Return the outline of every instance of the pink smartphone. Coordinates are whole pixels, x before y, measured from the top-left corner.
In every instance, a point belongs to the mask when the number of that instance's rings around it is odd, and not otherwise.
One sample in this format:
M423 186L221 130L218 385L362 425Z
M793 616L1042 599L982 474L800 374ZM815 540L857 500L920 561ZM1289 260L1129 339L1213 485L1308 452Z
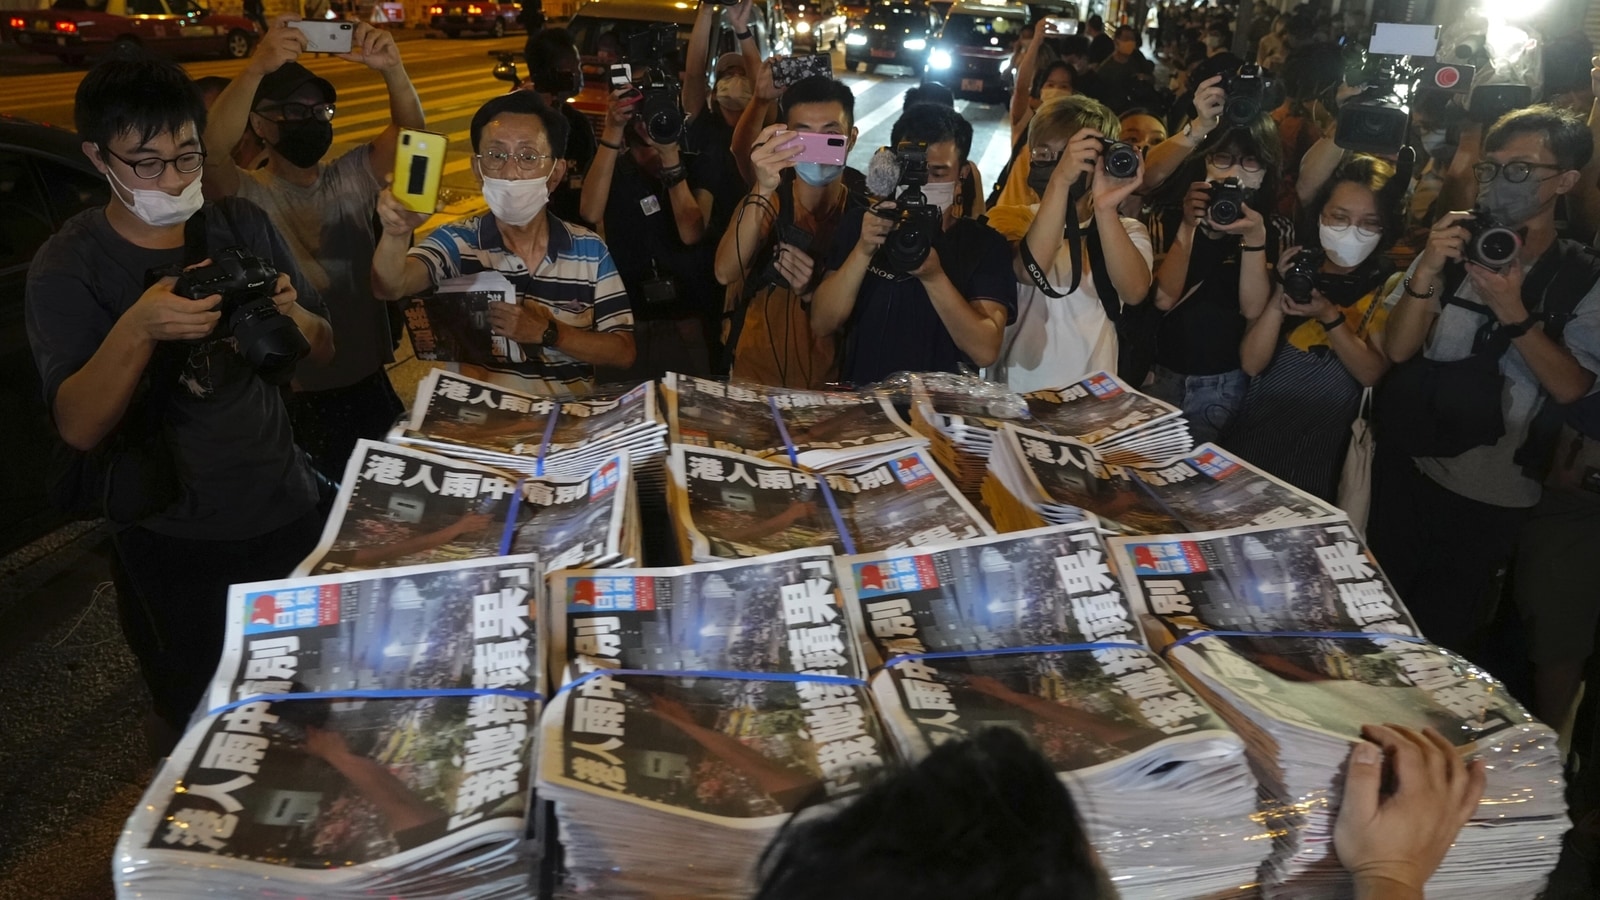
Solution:
M848 135L801 132L792 132L791 140L800 140L802 149L794 161L799 162L809 162L827 165L844 165L847 156L849 139Z

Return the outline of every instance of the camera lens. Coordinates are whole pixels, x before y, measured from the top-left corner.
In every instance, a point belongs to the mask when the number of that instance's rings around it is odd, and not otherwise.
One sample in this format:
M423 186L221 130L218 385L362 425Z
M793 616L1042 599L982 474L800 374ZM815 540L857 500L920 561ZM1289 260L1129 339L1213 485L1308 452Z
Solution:
M1231 97L1226 100L1224 111L1224 116L1232 124L1247 124L1254 120L1260 113L1260 104L1257 99L1250 97Z
M1491 227L1484 230L1475 241L1475 255L1484 265L1497 268L1509 264L1516 256L1520 247L1520 240L1514 232L1504 227Z
M1140 160L1139 154L1131 145L1121 142L1113 142L1107 141L1104 162L1104 171L1113 177L1120 178L1128 178L1137 173Z
M1208 209L1208 217L1217 225L1228 225L1240 219L1240 209L1236 203L1228 199L1220 199L1213 202Z

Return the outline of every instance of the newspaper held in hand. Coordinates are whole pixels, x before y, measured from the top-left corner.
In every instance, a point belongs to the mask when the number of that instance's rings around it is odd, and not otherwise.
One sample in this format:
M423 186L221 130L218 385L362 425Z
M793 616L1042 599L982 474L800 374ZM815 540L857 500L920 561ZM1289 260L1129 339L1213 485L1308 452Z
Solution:
M933 460L920 448L907 449L867 464L820 473L732 452L675 444L670 464L670 507L684 558L699 561L744 557L824 544L842 552L848 543L859 551L951 541L993 533L987 522L955 488ZM831 493L832 506L822 488L824 482Z
M504 275L494 271L443 280L433 292L404 300L403 313L414 351L418 360L463 363L489 368L526 362L521 345L505 337L492 334L488 316L491 303L518 303L514 287Z

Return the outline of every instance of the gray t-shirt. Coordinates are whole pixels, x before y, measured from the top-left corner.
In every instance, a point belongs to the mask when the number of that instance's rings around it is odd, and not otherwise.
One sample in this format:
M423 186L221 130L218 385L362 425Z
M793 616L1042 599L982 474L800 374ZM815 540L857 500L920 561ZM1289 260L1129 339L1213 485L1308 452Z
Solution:
M372 375L394 359L386 305L373 298L370 275L376 240L373 223L377 195L381 188L370 169L370 145L363 145L320 167L318 181L305 188L275 176L265 168L240 172L239 196L263 208L279 231L305 276L327 305L335 341L335 357L326 365L300 364L295 381L300 390L315 391L346 387Z
M1497 506L1519 508L1535 506L1541 495L1541 483L1525 476L1513 457L1527 439L1529 427L1547 397L1539 382L1518 348L1512 345L1499 360L1499 369L1506 378L1502 404L1506 433L1496 444L1477 447L1451 458L1416 458L1417 467L1440 485L1466 498ZM1491 311L1480 313L1455 304L1445 303L1424 344L1425 358L1443 362L1458 360L1470 356L1477 333L1493 315ZM1580 365L1592 372L1600 373L1600 283L1578 303L1561 339ZM1464 279L1454 295L1464 301L1483 305L1470 280ZM1404 282L1387 298L1390 306L1399 301Z
M306 514L318 502L314 474L295 443L280 389L262 381L227 340L199 343L161 342L157 352L178 354L182 367L179 383L165 390L164 431L173 451L184 492L173 509L138 524L152 531L175 537L205 540L242 540L266 534ZM25 298L27 332L50 410L61 384L91 360L119 318L139 299L152 271L184 262L184 248L157 250L138 247L121 237L108 222L103 207L72 216L37 252L29 270ZM325 315L321 302L295 266L294 259L263 212L245 201L232 198L205 207L209 249L241 245L290 275L302 305L317 315ZM225 206L235 228L233 232L218 206Z

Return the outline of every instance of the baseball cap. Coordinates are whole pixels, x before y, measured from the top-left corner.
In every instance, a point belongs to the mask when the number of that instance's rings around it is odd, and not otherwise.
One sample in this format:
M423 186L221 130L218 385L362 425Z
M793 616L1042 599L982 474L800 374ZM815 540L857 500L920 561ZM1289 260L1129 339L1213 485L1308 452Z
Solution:
M713 71L716 78L721 78L729 68L745 68L745 59L741 53L733 52L727 52L718 57Z
M324 97L326 103L336 103L336 92L334 87L328 80L316 75L297 62L288 62L263 78L259 85L252 105L260 104L263 100L282 103L286 101L307 83L315 85Z

